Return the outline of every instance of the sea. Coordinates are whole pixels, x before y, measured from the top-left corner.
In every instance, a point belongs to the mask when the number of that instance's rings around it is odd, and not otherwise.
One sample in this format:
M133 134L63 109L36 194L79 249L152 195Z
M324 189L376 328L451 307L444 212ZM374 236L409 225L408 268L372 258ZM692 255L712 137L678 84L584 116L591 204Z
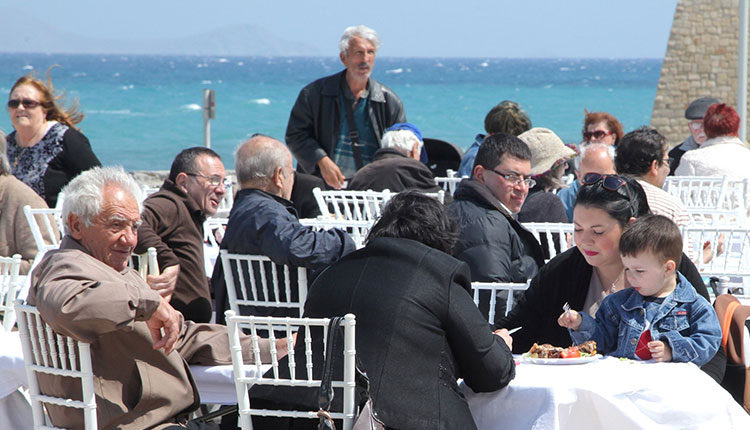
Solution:
M263 133L283 140L289 113L301 88L315 79L341 71L342 66L337 57L256 57L48 54L0 54L0 93L8 94L13 83L22 75L32 73L44 79L49 71L54 87L63 97L64 105L77 101L86 118L78 126L91 142L94 151L104 165L121 165L128 170L168 170L175 154L185 147L204 145L204 125L201 105L203 89L216 90L216 114L210 125L211 147L221 155L227 168L232 168L234 148L255 133ZM626 131L649 124L661 68L662 59L515 59L493 58L376 58L373 77L393 89L402 98L408 120L420 128L424 136L448 141L463 149L468 148L477 133L483 133L483 121L487 112L501 100L514 100L527 112L534 126L550 128L568 144L580 141L584 110L610 112L622 122ZM13 130L7 111L0 118L0 129L7 133Z

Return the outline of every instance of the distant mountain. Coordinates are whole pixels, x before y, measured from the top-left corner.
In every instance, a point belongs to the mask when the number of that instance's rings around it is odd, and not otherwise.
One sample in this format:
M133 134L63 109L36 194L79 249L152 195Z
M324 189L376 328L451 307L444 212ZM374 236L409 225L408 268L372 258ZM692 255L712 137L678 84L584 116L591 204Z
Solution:
M187 35L183 37L166 39L138 38L136 34L130 39L107 39L95 38L60 29L48 23L40 21L16 9L0 8L0 16L15 18L3 20L3 39L0 45L0 52L112 54L148 54L250 56L313 56L322 54L321 50L307 43L283 39L259 26L250 24L229 26L198 34ZM28 32L31 27L34 31Z

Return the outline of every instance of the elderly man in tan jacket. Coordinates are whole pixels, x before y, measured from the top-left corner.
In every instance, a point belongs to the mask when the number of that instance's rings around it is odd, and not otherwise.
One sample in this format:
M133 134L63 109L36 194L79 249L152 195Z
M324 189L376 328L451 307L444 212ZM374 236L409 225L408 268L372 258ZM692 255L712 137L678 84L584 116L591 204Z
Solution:
M78 176L66 186L63 213L66 233L59 250L49 252L32 274L32 285L28 299L29 304L37 306L43 318L58 332L91 344L99 429L166 429L186 422L188 413L198 407L200 399L187 364L227 364L231 362L226 327L188 322L127 265L137 241L137 230L141 220L140 188L121 168L95 168ZM48 411L55 425L70 428L83 428L82 417L78 412L49 405ZM40 382L41 390L80 396L80 387L63 378L51 375ZM265 350L263 361L270 361L266 339L262 346ZM245 358L249 363L252 359L249 353ZM250 338L242 339L250 346Z

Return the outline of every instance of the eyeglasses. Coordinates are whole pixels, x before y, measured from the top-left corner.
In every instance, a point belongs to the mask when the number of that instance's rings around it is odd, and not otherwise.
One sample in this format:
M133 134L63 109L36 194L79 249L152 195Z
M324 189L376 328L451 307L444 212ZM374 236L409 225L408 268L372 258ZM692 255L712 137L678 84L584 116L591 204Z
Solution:
M694 120L689 122L689 126L690 130L695 131L699 130L703 128L703 121L701 120Z
M517 186L523 182L528 188L533 188L536 184L536 180L529 178L524 179L522 175L519 175L514 173L510 173L506 174L501 172L499 172L493 169L487 169L502 177L507 181L511 183L513 186Z
M601 130L596 130L594 131L587 131L583 132L583 136L586 141L590 140L593 138L597 139L601 139L608 135L610 135L614 133L612 132Z
M583 179L583 185L593 185L601 182L604 189L615 192L620 195L627 198L630 204L632 216L635 216L635 209L633 205L633 200L631 192L626 181L621 177L617 175L604 175L592 172L585 175ZM627 194L625 194L619 191L624 188Z
M189 176L205 178L213 187L217 187L223 184L225 187L229 187L226 179L221 177L217 175L207 176L197 173L185 173Z
M12 99L7 102L8 108L16 109L22 104L25 109L32 109L42 104L41 102L34 100L25 98L20 100L18 99Z

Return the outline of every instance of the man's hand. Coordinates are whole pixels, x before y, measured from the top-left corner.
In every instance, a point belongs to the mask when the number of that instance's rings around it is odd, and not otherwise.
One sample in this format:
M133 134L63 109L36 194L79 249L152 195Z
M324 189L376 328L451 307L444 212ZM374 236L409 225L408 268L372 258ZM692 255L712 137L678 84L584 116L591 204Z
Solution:
M171 307L167 301L162 297L159 305L152 315L150 319L146 321L154 341L153 349L164 349L165 355L168 355L173 351L180 332L180 328L181 314Z
M670 346L666 343L661 341L650 341L647 345L654 361L659 362L668 362L672 361L672 354Z
M332 161L330 157L326 156L318 160L317 164L321 172L323 178L327 184L337 190L342 188L345 178L338 166Z
M180 269L180 265L174 265L164 269L160 275L148 275L146 280L151 289L157 291L168 303L175 289L178 276Z
M571 309L571 310L567 312L563 312L558 319L558 324L563 327L569 328L575 331L579 328L582 322L582 318L580 314L576 311Z
M512 350L512 344L513 340L508 331L509 330L502 328L504 329L499 329L494 331L493 334L497 335L499 337L504 340L508 347L508 348Z

